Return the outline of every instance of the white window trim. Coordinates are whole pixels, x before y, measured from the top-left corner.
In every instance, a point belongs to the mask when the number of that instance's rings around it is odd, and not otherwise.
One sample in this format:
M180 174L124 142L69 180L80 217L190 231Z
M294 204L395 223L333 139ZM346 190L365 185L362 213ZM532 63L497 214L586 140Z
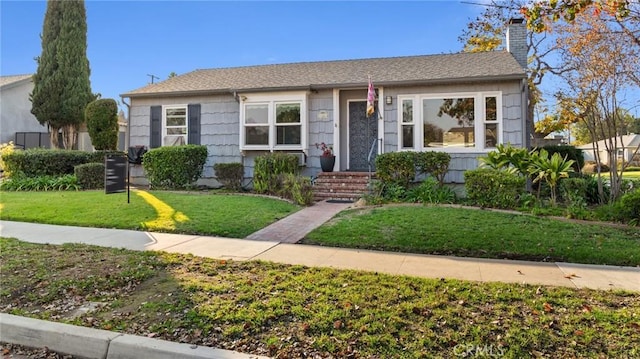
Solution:
M240 95L241 100L240 109L240 150L266 150L270 151L285 150L306 150L308 146L308 139L307 92L292 92L290 93L271 93L267 94L261 93L249 93ZM284 103L300 103L301 144L297 145L277 145L276 120L276 110L275 105ZM245 145L246 136L245 129L245 106L254 104L268 104L268 116L269 138L268 145Z
M488 97L496 97L497 114L498 140L498 144L503 143L503 125L504 121L502 109L502 91L483 91L479 92L465 92L445 93L423 94L401 95L397 95L398 106L397 115L398 151L436 151L452 153L474 153L491 152L496 147L484 148L485 128L485 123L495 123L492 121L486 122L485 110L485 99ZM444 99L447 98L474 98L474 111L475 115L474 124L474 129L475 147L424 147L422 143L424 131L422 108L422 101L426 99ZM414 148L404 148L402 145L402 100L413 100Z
M161 123L162 127L161 138L161 146L169 146L165 142L165 138L168 136L167 131L167 127L166 122L167 118L167 110L172 109L184 109L186 118L185 119L186 132L185 136L185 144L189 144L189 121L188 104L181 105L162 105L162 116Z

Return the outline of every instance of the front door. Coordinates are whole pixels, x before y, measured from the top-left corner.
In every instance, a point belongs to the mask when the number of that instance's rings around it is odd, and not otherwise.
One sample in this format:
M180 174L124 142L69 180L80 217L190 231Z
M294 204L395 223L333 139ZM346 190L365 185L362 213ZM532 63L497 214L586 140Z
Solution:
M349 139L349 171L360 171L365 172L370 170L375 171L375 160L378 150L378 132L377 123L378 115L377 110L372 116L366 117L366 109L367 105L366 101L352 101L348 103ZM371 161L369 166L368 157L371 151ZM373 145L373 150L370 150Z

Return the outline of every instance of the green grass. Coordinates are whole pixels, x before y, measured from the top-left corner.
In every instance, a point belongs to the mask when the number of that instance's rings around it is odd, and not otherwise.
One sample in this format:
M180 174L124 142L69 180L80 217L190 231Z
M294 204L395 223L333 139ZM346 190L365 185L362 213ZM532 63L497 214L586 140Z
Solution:
M408 358L455 358L468 349L487 350L506 358L551 357L623 358L640 356L640 297L636 293L537 287L528 285L425 279L365 272L314 268L259 262L238 262L214 260L187 255L131 251L82 245L36 245L0 237L0 311L174 341L216 347L281 358L313 357ZM70 313L87 301L102 301L106 305L96 312L71 318Z
M159 191L131 191L131 203L127 203L127 193L105 195L102 191L66 191L64 192L0 192L1 219L17 221L80 226L142 230L165 232L210 235L238 238L242 238L299 209L299 207L280 200L262 197L237 195L219 195L207 193L183 193Z
M500 213L491 211L433 206L420 206L410 205L353 210L340 213L336 218L308 234L303 243L332 246L407 252L464 256L549 261L636 266L640 264L640 230L630 227L617 228L593 224L580 224L526 215Z

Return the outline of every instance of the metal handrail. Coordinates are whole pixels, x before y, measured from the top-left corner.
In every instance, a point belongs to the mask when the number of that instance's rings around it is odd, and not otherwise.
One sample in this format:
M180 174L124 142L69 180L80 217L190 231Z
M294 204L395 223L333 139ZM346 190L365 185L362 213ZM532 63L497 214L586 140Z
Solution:
M369 152L367 160L369 172L370 174L371 172L372 165L371 160L376 143L378 140L376 137L372 142Z

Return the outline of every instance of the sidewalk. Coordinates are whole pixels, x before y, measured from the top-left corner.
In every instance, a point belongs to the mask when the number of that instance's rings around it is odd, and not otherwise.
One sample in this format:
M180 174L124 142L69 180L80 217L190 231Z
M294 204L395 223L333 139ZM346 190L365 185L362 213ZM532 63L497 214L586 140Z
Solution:
M262 260L288 264L372 271L382 273L408 275L429 278L446 278L477 281L491 281L598 289L619 289L640 292L640 268L564 263L549 263L410 254L301 245L268 241L160 233L155 233L123 230L62 226L4 221L0 221L0 236L17 238L26 242L59 244L71 242L138 250L159 250L220 259L245 260ZM284 227L298 231L302 226L309 227L309 222L324 222L323 218L304 216L301 212L310 211L314 206L298 211L298 218L307 222L280 221L278 226L286 224L273 232L284 231Z

